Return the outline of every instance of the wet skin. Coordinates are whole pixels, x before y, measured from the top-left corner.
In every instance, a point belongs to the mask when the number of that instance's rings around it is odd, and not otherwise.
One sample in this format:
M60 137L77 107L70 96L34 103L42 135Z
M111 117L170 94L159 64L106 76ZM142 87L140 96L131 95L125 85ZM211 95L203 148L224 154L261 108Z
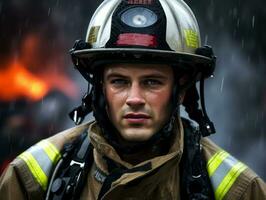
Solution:
M128 141L145 141L149 139L168 121L171 110L171 104L170 100L174 83L173 71L171 67L167 65L149 64L114 64L105 67L103 82L103 87L107 102L107 111L110 119L120 134L122 138Z

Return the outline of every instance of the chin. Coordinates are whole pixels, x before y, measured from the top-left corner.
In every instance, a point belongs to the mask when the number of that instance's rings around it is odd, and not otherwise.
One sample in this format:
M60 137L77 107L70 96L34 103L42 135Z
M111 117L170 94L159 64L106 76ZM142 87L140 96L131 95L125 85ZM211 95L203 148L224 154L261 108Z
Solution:
M148 140L154 135L153 131L149 130L143 130L143 129L141 130L137 128L135 128L133 129L125 130L120 132L121 136L127 141L132 142L143 142Z

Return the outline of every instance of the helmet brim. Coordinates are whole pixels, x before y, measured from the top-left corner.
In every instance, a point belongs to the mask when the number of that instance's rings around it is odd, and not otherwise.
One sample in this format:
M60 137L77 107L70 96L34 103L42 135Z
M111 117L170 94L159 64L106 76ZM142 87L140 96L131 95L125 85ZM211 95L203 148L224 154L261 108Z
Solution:
M209 57L202 56L200 55L181 52L178 52L163 50L145 49L133 48L101 48L97 49L92 49L76 50L71 53L74 64L79 68L81 67L88 73L93 73L100 65L107 64L111 64L117 62L126 63L124 62L145 63L161 63L165 64L176 65L183 68L190 68L190 67L199 72L203 72L203 74L212 74L213 70L212 61Z

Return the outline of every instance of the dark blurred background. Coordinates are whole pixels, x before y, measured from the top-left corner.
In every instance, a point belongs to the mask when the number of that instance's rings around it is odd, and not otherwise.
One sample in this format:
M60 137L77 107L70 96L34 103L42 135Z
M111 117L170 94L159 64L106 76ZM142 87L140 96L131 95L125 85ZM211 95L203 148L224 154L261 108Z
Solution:
M73 67L68 52L75 40L85 38L87 26L92 13L102 1L98 0L78 0L74 1L66 0L62 1L58 0L0 0L0 151L0 160L1 170L18 154L41 139L45 138L74 125L68 117L70 110L79 104L82 96L86 91L87 84ZM209 44L213 47L218 58L215 77L206 82L206 102L209 115L216 125L217 134L211 137L217 143L249 166L265 180L266 176L266 160L265 156L266 144L265 134L266 130L265 116L266 112L266 87L265 80L266 70L265 66L266 56L266 37L264 36L266 17L263 0L225 0L221 1L215 0L187 0L198 20L201 30L202 44Z

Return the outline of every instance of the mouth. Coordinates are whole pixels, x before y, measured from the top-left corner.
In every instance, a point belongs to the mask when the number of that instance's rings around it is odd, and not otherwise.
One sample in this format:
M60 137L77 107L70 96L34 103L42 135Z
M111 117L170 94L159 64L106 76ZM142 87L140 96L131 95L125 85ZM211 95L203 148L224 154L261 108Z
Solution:
M139 124L147 122L147 121L152 117L144 113L129 113L127 114L123 117L128 123L130 123Z

